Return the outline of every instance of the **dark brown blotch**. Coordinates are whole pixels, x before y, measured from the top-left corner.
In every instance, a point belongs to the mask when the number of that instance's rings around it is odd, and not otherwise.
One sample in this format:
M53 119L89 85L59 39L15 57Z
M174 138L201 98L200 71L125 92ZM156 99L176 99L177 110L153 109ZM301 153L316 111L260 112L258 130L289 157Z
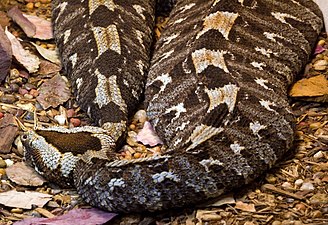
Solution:
M54 131L44 131L40 130L36 132L45 138L47 142L51 144L63 153L67 152L71 152L75 155L80 154L82 154L88 150L101 150L101 143L99 139L95 137L92 136L92 133L87 132L71 133L62 133Z

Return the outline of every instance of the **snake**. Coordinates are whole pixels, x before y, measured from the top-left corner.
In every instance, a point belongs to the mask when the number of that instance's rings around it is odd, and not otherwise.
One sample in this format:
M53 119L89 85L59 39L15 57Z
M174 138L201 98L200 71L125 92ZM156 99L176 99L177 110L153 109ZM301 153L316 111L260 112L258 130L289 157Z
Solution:
M288 150L292 148L295 135L295 120L288 98L288 89L309 59L323 25L321 10L312 0L156 0L53 0L53 15L54 33L63 65L63 71L69 78L79 106L95 121L95 125L70 128L57 126L24 132L21 137L25 150L25 158L40 173L50 181L65 186L74 186L85 202L93 206L112 212L124 213L166 210L172 208L193 206L250 183L282 159ZM116 153L123 143L131 117L141 105L146 110L149 120L165 147L162 154L138 159L117 159ZM169 19L158 41L153 47L155 15L169 13Z

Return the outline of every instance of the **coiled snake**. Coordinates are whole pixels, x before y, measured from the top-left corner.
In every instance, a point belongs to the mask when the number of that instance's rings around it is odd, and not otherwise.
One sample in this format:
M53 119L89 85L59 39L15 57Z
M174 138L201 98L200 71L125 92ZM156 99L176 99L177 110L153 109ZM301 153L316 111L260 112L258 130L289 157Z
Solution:
M273 165L292 146L294 133L293 117L287 98L287 89L307 61L322 26L321 12L312 0L178 0L171 13L167 26L155 47L154 54L151 55L152 34L156 4L164 8L171 5L174 1L154 0L54 0L53 18L56 37L65 70L72 82L79 104L101 127L84 127L69 129L57 127L27 132L22 137L27 159L48 179L57 180L64 185L74 184L85 201L97 207L116 212L129 212L152 211L185 206L218 196L230 189L249 183ZM127 123L142 101L151 122L166 146L165 154L139 160L116 160L113 153L119 146L126 131Z

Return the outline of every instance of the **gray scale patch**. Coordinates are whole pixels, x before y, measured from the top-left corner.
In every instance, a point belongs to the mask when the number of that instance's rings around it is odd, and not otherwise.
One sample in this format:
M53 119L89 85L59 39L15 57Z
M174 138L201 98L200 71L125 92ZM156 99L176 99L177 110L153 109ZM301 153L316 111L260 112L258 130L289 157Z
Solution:
M71 29L67 30L64 32L64 38L63 43L66 44L69 39L69 38L71 34Z
M257 78L256 77L255 82L264 88L268 90L273 90L267 86L266 83L268 83L268 80L266 80L261 78Z
M68 153L64 153L61 159L61 173L62 173L64 177L69 177L69 176L74 169L76 164L79 159L78 157L73 155L71 152L66 152Z
M229 113L232 113L235 107L235 106L237 99L238 92L240 88L233 84L228 84L221 88L216 88L212 90L205 88L205 92L206 92L209 98L210 102L209 107L207 111L207 113L211 112L214 109L221 104L224 103L226 104L229 110Z
M139 5L133 5L132 7L135 9L138 14L139 15L140 15L143 20L146 20L146 18L144 14L143 13L145 10L146 9Z
M198 33L196 39L197 39L207 32L211 30L216 30L220 32L226 40L229 40L228 36L235 22L239 15L235 13L225 12L218 11L207 16L204 20L203 26L204 26L202 31Z
M165 179L169 179L175 182L179 182L180 180L177 175L176 175L172 172L162 171L164 172L153 174L155 175L152 175L153 182L156 183L160 183L164 181Z
M108 185L108 186L111 192L112 191L113 191L115 187L123 187L123 188L125 187L125 183L123 179L121 178L114 178L110 180L107 185Z
M172 120L172 121L178 119L179 119L179 118L181 114L181 113L185 113L187 112L186 108L185 108L183 103L179 103L178 105L174 106L173 106L170 108L166 109L165 114L167 114L173 111L175 111L175 116Z
M27 139L28 141L29 139L31 148L39 150L40 157L41 157L44 162L44 164L47 168L51 170L55 170L59 165L60 157L61 159L61 154L55 147L50 144L41 136L37 134L33 131L29 131L27 135Z
M73 54L73 55L69 57L70 62L71 60L72 66L74 68L77 62L77 53ZM78 78L81 79L83 78Z
M98 52L98 57L104 53L107 49L111 49L119 54L121 54L121 48L119 36L116 25L112 24L105 28L103 27L93 27L92 29L97 46Z
M55 9L60 8L60 10L58 14L56 19L55 20L56 23L57 21L61 16L61 15L65 10L67 6L68 2L64 2L60 4L56 7L57 8Z

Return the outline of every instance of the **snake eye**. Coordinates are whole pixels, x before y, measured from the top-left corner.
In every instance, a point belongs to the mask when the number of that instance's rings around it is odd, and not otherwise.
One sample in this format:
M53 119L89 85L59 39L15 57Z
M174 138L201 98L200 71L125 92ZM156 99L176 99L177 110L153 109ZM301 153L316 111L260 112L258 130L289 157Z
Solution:
M27 134L23 134L21 137L22 142L23 141L26 141L28 137L28 135Z

